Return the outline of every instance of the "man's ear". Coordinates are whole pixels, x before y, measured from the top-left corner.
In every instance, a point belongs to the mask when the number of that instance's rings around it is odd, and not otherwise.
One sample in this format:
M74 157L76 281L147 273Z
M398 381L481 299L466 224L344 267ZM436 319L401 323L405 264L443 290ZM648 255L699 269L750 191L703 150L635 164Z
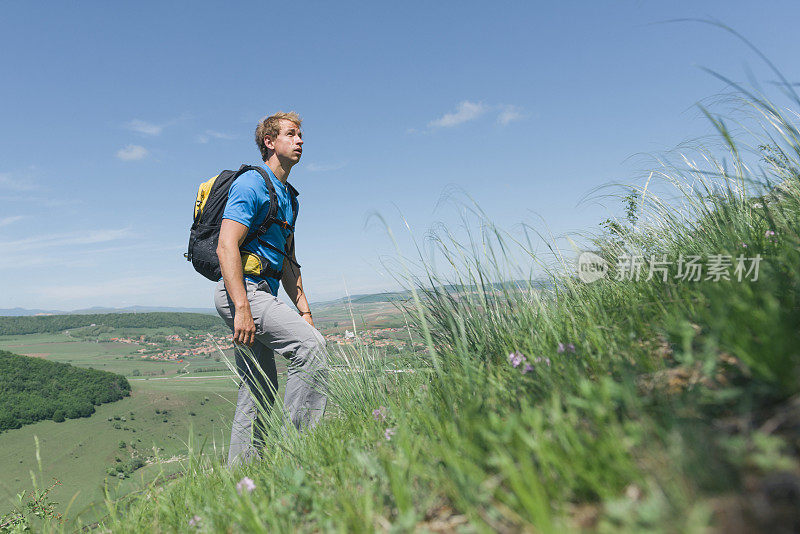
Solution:
M274 150L274 143L270 136L265 134L264 139L264 143L265 147L271 150Z

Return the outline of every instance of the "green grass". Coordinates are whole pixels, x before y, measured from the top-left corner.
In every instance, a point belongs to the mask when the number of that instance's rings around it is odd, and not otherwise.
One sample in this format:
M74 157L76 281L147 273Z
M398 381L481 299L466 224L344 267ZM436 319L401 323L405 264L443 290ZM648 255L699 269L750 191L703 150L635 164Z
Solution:
M358 532L381 531L545 532L703 532L737 516L743 530L772 530L799 522L795 488L800 488L796 402L800 382L800 131L781 112L758 95L748 94L742 103L761 116L764 136L747 142L768 147L747 155L718 117L708 115L729 147L725 162L706 153L703 168L687 162L655 169L665 182L620 190L626 215L604 223L605 231L585 238L611 266L609 279L589 284L579 283L569 262L546 263L529 244L497 229L476 210L478 228L461 240L444 231L431 239L450 275L438 275L422 257L420 273L406 275L415 303L409 311L416 334L428 344L426 354L386 359L368 347L332 347L329 412L317 429L301 434L283 430L279 410L272 410L263 460L229 471L214 455L191 455L182 476L127 498L109 498L103 527L114 532L241 532ZM618 260L628 254L679 256L739 255L745 243L748 256L762 255L759 281L616 280ZM540 283L496 284L502 280L519 280L520 257L550 270L553 290L541 291ZM244 476L252 480L254 490L243 489ZM526 360L515 366L510 352ZM396 367L414 372L390 373Z

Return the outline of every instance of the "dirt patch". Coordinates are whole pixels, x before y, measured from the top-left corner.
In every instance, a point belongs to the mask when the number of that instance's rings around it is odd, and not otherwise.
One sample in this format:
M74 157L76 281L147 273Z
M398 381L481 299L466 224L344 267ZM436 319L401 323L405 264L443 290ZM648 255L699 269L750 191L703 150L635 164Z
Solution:
M24 356L32 357L37 358L45 358L51 355L51 353L23 353Z

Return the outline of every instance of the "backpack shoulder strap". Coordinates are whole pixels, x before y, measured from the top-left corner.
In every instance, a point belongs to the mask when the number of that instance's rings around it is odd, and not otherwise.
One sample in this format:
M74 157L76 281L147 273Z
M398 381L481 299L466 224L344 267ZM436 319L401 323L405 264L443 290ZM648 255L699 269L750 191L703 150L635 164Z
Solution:
M248 235L242 244L242 246L263 235L268 231L270 227L275 221L275 216L278 208L277 197L273 184L267 172L259 166L243 165L238 172L240 174L252 170L259 172L264 180L269 194L269 203L267 215L259 227L256 232Z
M299 203L297 199L299 193L291 184L287 182L287 186L290 194L291 204L293 215L291 223L292 233L294 230L295 224L297 219L299 208Z

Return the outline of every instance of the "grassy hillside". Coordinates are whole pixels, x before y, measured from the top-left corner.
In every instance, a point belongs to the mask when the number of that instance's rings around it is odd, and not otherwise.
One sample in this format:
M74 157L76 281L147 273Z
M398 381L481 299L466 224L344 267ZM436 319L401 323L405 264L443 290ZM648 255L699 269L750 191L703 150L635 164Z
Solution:
M535 253L483 220L475 238L456 244L442 236L433 241L458 274L443 280L430 271L413 284L413 325L429 347L425 355L387 361L361 345L333 352L328 415L315 430L301 435L283 430L279 411L273 411L263 461L228 471L213 457L190 457L183 476L126 499L109 499L103 526L113 532L293 532L431 531L436 532L674 532L797 531L800 527L800 379L800 132L774 105L753 96L741 103L762 114L765 139L746 140L761 151L749 155L716 117L711 117L729 148L725 163L710 154L659 169L666 183L621 191L625 215L607 222L592 242L594 272L606 275L589 283L581 282L568 262L552 271L552 292L525 284L495 286L490 283L516 272L515 246L536 260Z

